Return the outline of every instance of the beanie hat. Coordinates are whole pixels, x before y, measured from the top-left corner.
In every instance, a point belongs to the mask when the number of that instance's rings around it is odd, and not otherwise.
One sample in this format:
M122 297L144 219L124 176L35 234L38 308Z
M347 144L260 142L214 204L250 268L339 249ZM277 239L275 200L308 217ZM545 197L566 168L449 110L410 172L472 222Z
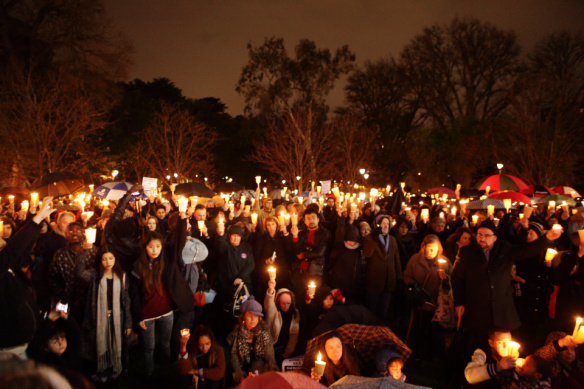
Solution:
M232 225L229 229L229 235L237 234L238 235L241 237L243 237L243 229L238 225Z
M485 228L490 229L496 236L497 232L497 228L491 219L486 219L480 224L478 228Z
M541 237L543 232L543 227L541 224L534 222L530 222L528 226L528 229L530 229L534 231L537 235L539 237Z
M263 317L262 307L260 303L255 300L254 296L249 296L247 300L246 301L242 303L241 307L240 312L242 315L248 312L252 313L254 315Z

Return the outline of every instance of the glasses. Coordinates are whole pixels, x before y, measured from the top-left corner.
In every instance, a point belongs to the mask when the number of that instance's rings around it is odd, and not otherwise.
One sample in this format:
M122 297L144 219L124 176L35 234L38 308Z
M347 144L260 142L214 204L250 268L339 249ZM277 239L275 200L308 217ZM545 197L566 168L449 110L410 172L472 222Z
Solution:
M479 238L490 238L492 237L496 235L494 234L486 234L478 233L477 236Z

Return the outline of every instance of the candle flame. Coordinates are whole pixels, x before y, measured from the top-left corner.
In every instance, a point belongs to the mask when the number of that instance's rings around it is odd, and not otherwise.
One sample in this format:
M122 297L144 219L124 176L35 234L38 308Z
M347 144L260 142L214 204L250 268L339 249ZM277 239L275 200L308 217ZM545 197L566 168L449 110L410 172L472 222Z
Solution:
M317 361L321 362L322 360L321 353L319 352L317 357Z

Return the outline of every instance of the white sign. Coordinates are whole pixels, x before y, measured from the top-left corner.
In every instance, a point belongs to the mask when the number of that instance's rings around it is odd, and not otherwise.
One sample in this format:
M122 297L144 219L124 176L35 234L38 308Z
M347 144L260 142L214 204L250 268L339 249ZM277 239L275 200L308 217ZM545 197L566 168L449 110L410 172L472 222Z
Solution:
M321 193L324 195L329 193L331 189L331 180L326 180L328 181L321 181L321 188L322 186Z
M142 185L144 190L144 193L149 197L152 193L152 189L156 190L157 186L157 182L158 180L157 178L143 177Z

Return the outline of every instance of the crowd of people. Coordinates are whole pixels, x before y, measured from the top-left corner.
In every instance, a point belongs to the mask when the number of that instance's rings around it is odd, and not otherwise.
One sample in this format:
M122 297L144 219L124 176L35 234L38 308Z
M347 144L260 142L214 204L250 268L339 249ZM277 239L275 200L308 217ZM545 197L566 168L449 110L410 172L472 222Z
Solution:
M429 361L446 360L444 387L584 388L584 366L578 346L584 339L575 318L584 315L584 208L536 206L528 217L520 205L510 210L467 210L463 201L440 199L396 207L390 196L351 203L332 193L325 195L312 191L305 199L272 199L257 189L255 198L233 198L231 204L220 198L184 207L173 193L167 198L145 195L137 184L121 199L106 205L94 197L85 210L57 211L51 198L22 210L18 203L3 204L0 274L0 380L15 386L27 379L74 387L114 384L137 362L129 357L131 348L141 346L145 378L156 376L161 369L175 369L180 388L231 388L254 376L283 369L286 359L304 356L304 363L299 372L328 387L346 375L387 377L404 381L409 356L394 348L378 353L376 366L365 366L337 329L347 323L390 327L413 351L412 358ZM306 353L308 343L321 334L323 370L315 365L316 355ZM85 237L87 228L96 228L95 243ZM557 251L551 258L549 247Z

